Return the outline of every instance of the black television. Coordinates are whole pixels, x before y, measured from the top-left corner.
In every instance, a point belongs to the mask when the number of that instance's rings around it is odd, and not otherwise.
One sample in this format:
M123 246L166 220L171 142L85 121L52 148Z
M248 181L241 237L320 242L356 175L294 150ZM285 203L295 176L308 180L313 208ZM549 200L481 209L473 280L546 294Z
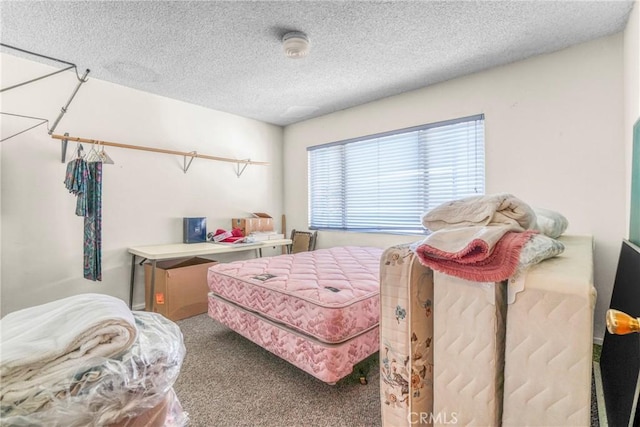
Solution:
M605 330L605 334L600 359L600 367L607 420L609 427L636 427L640 426L640 404L638 404L640 390L640 334L614 335ZM640 247L624 239L622 246L609 308L621 311L635 318L640 317Z

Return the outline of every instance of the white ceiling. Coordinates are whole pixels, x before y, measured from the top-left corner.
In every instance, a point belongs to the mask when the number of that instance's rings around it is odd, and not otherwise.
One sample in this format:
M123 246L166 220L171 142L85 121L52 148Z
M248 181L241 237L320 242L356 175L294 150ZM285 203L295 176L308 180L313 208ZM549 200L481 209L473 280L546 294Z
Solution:
M622 31L633 6L633 0L593 1L518 1L94 1L2 1L0 5L1 43L75 63L81 71L90 68L89 78L96 78L218 110L279 125L285 125L515 61ZM304 31L311 39L311 53L304 59L289 59L283 55L281 37L290 30ZM24 56L3 47L2 52Z

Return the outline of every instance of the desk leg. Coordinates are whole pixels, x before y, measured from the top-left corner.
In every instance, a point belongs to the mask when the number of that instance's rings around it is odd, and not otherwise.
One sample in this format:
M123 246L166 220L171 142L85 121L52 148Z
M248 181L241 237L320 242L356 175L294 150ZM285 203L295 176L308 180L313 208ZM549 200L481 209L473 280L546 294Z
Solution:
M133 307L133 303L134 285L135 273L136 255L132 253L131 270L130 286L129 305L130 309L134 308Z
M150 293L149 310L150 312L154 312L155 287L155 283L156 265L157 261L154 259L155 260L151 260L151 274Z

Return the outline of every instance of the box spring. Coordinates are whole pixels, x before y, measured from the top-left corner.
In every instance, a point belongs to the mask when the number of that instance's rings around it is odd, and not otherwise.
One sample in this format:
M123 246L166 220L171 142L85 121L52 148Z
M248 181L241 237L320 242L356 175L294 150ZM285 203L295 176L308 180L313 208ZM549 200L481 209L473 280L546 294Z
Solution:
M333 385L339 380L352 372L354 365L378 351L379 347L379 329L377 325L344 342L337 344L329 344L318 340L270 320L259 314L248 310L218 296L213 293L209 293L209 316L232 329L248 339L322 381Z
M508 305L507 324L505 376L505 394L503 426L589 426L591 422L591 385L593 330L593 318L596 296L593 278L593 238L589 236L562 236L558 239L566 247L562 254L531 267L525 277L524 290L516 295L515 302Z

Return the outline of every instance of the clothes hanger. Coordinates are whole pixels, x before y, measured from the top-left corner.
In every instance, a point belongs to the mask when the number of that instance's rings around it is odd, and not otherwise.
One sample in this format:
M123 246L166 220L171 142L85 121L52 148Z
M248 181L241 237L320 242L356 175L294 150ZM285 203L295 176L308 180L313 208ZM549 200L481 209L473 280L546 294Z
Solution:
M99 142L98 141L98 145L102 147L101 148L100 152L98 153L100 158L101 158L102 163L107 164L115 164L115 163L112 159L106 152L104 148L104 145Z
M79 143L77 143L75 153L74 152L75 155L73 159L74 161L79 159L83 159L85 155L83 145Z
M85 157L85 161L90 163L97 162L102 162L102 158L101 158L99 153L98 152L95 148L95 143L92 143L91 148Z

